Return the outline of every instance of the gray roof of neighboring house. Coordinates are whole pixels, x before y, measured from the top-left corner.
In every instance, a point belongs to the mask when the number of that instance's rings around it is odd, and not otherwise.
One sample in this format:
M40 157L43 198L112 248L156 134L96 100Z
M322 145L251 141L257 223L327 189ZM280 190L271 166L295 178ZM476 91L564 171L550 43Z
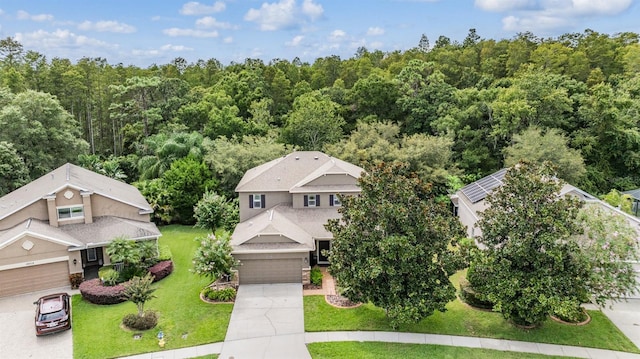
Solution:
M261 252L268 251L281 251L285 249L308 251L315 249L315 239L322 238L332 238L332 234L323 227L328 220L340 218L338 211L334 208L293 208L288 204L279 204L273 208L259 214L246 221L239 223L233 232L231 243L234 253L253 251ZM290 240L290 242L270 243L245 243L261 235L280 235Z
M154 223L130 220L117 217L104 216L106 217L95 217L93 223L87 224L73 224L56 227L50 226L47 222L34 219L29 219L5 231L0 231L0 249L5 247L22 237L28 235L64 245L76 250L92 247L101 246L120 236L133 240L155 238L162 236Z
M621 192L624 194L628 194L632 196L634 198L640 200L640 188L638 189L632 190Z
M79 190L98 194L130 205L138 208L143 212L152 212L152 208L136 187L72 164L68 163L0 198L0 220L33 203L57 192L67 187L71 187Z
M363 171L362 168L341 160L332 157L318 151L297 151L289 154L248 170L239 183L236 188L236 192L256 192L295 191L295 188L303 187L304 185L325 174L343 174L358 178ZM345 190L350 191L355 190L349 186L345 186Z

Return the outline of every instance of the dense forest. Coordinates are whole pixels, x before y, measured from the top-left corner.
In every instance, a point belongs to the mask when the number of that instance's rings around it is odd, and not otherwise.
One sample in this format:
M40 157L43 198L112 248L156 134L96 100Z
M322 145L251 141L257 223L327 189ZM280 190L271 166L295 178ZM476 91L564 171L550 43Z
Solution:
M424 34L411 50L392 52L371 51L361 47L349 60L333 56L316 59L312 64L298 60L273 59L267 63L257 59L223 65L214 58L189 63L183 58L145 68L109 63L105 58L82 58L75 62L27 50L11 37L0 40L0 196L68 161L137 185L155 208L158 221L193 223L193 206L206 190L232 198L235 186L246 169L295 149L316 150L359 164L380 160L405 162L441 193L526 158L533 161L552 160L560 177L593 194L640 187L640 48L638 33L603 34L592 30L543 39L523 32L511 39L484 39L471 28L461 43L441 35L432 45Z

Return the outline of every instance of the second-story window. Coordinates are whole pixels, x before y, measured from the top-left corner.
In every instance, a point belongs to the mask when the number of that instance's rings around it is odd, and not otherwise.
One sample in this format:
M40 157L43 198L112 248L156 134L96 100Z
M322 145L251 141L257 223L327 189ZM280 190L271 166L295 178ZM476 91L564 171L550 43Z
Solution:
M266 206L265 199L266 199L264 194L253 194L249 196L249 207L252 208L266 208Z
M320 206L320 195L304 195L304 206L307 207L313 207Z
M334 194L330 194L329 198L330 200L330 206L334 206L337 207L341 206L341 202L339 198L338 199L338 195Z
M65 219L80 218L84 217L83 208L82 204L78 206L62 207L58 207L58 219Z

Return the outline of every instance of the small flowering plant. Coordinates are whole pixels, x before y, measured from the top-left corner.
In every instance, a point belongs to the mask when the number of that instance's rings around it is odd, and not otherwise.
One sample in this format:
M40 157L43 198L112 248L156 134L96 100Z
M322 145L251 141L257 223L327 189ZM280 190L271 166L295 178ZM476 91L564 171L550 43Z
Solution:
M196 251L193 260L193 267L192 272L198 275L207 276L215 280L224 275L229 275L233 267L237 266L237 262L231 254L232 249L230 243L230 233L227 231L219 231L215 234L210 234L205 237L199 237L195 239L201 244Z

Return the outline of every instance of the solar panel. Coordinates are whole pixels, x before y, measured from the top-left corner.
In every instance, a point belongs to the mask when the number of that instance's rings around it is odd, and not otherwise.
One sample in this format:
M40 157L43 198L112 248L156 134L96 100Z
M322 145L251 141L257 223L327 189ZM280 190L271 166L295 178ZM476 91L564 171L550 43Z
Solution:
M502 180L506 173L507 169L506 168L487 176L480 179L474 182L469 184L461 189L462 193L473 203L476 203L482 200L495 188L503 184Z

